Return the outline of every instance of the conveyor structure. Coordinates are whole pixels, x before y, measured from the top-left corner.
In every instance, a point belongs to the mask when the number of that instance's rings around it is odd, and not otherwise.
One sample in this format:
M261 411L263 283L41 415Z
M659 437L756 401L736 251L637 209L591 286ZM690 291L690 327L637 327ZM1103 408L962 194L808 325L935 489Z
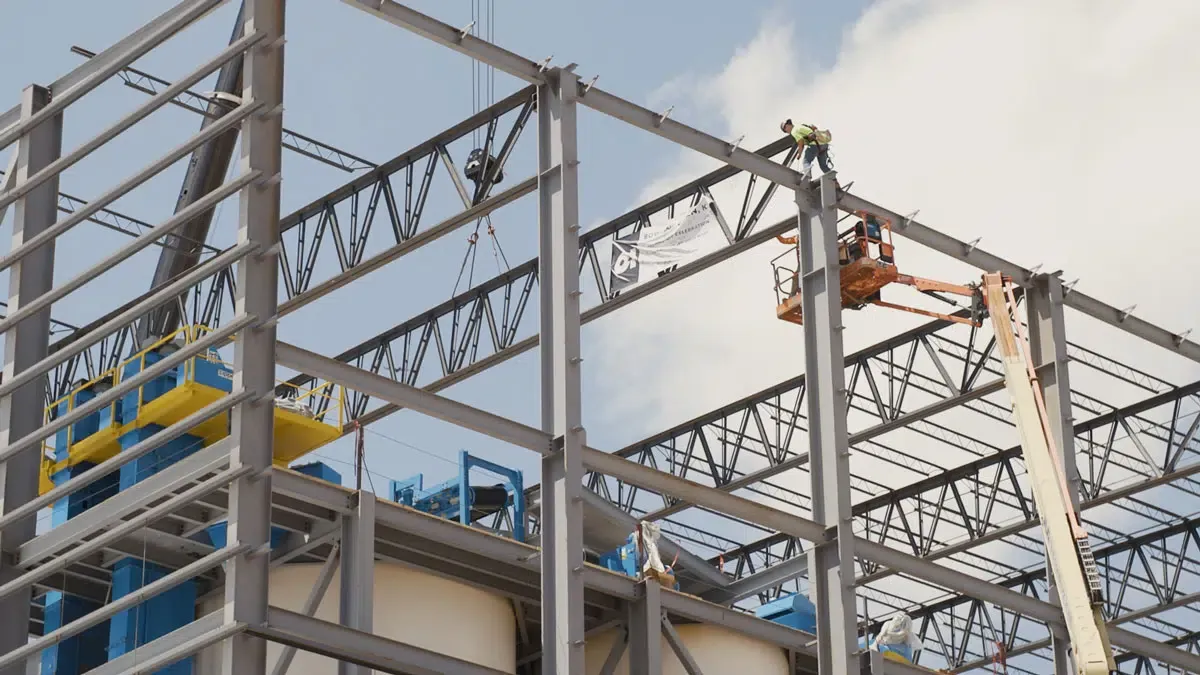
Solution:
M504 532L518 541L524 542L526 538L526 516L524 482L520 471L501 466L470 454L466 449L459 452L459 472L457 477L427 489L423 487L424 477L421 473L407 479L391 481L390 490L392 500L423 512L469 525L490 517L495 517L493 531ZM502 482L490 485L473 485L471 479L472 468L500 478Z

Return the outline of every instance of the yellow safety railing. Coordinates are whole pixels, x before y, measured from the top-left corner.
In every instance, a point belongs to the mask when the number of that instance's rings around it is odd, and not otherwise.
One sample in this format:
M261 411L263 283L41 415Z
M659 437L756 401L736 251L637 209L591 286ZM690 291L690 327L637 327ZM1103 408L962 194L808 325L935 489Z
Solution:
M276 385L285 385L296 390L295 402L303 404L308 399L307 407L314 412L313 418L340 430L344 428L345 422L344 388L330 381L309 389L299 389L282 379L276 379ZM232 362L213 356L208 353L203 353L186 362L183 382L195 381L195 359L201 359L233 371L235 366ZM325 409L317 412L321 403L326 405ZM202 335L199 333L188 339L197 339ZM158 342L155 346L161 346L166 340ZM335 416L333 420L327 419L331 413ZM212 330L201 326L204 331Z
M304 405L312 411L314 419L342 431L346 422L345 417L345 399L344 388L332 382L327 382L311 389L303 390L295 388L284 380L277 380L277 384L286 385L295 389L296 395L292 399L298 404ZM329 419L332 413L334 419ZM321 409L322 404L325 408Z
M127 367L135 362L139 364L138 373L147 367L146 359L150 353L183 337L184 344L192 343L211 331L209 327L202 325L183 326L132 355L115 367L88 381L73 387L69 394L54 401L46 409L47 422L54 415L60 417L75 410L77 406L88 402L77 402L77 395L83 390L107 380L115 387L119 384ZM327 425L341 433L347 423L344 388L330 381L308 389L302 389L288 385L294 393L287 398L297 404L297 410L288 410L287 406L276 406L277 410L291 412L319 424ZM197 361L202 360L233 371L233 364L224 360L214 352L206 351L184 361L178 371L180 378L175 387L196 383ZM100 433L108 433L108 440L96 439L102 445L114 440L133 420L123 425L118 415L117 401L113 401L97 412L102 415L107 410L108 420L87 438ZM43 446L42 473L47 482L52 473L70 463L74 456L65 462L55 461L56 439L52 438ZM68 449L85 439L75 438L77 422L66 428ZM137 404L139 412L148 403L144 386L137 388ZM293 416L290 429L295 429L296 420ZM287 424L286 418L279 418L281 423ZM287 384L282 379L277 384Z
M79 392L109 379L114 387L120 383L125 368L130 364L136 362L140 364L139 372L146 367L145 360L148 354L176 340L180 335L184 336L185 344L193 342L212 329L198 324L182 327L139 351L112 368L92 379L75 387L66 395L52 402L46 409L45 419L48 423L61 404L66 403L66 409L59 414L66 415L76 409L76 399ZM109 412L108 428L119 426L116 411L117 400L102 409ZM184 362L183 382L194 378L195 366L193 357ZM67 447L75 445L74 431L77 423L67 426ZM139 408L144 402L144 386L138 388L138 400ZM205 353L195 357L209 359Z

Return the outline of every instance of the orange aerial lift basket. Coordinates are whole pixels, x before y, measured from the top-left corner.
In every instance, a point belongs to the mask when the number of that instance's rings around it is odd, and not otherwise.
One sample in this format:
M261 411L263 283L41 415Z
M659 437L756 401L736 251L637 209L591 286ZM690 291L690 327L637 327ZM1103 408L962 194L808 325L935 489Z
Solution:
M975 326L981 325L986 311L980 287L976 284L958 285L939 282L900 273L896 266L890 221L864 212L857 212L858 222L838 236L838 252L840 267L840 287L843 308L857 310L870 304ZM799 278L799 253L797 236L781 236L777 239L791 248L772 260L774 274L778 318L797 324L803 324L803 316ZM944 294L964 296L971 300L970 316L956 316L893 303L881 299L882 288L894 283L904 284L935 297Z

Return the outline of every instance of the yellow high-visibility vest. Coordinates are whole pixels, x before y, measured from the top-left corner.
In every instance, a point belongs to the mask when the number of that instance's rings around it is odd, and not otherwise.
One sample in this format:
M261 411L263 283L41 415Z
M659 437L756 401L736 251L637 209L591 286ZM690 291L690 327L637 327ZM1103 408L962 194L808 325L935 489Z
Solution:
M810 126L801 124L799 125L794 125L791 134L799 144L805 145L828 144L831 140L831 133L827 130L823 130Z

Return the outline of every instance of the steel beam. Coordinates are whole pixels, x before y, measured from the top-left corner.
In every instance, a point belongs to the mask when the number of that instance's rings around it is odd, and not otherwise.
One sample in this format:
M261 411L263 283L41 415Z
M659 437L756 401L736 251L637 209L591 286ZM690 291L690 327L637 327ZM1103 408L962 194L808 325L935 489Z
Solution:
M228 171L237 140L238 130L236 126L195 150L189 160L175 208L175 215L187 210L191 215L184 219L183 227L166 238L168 245L162 248L150 285L151 290L164 285L199 262L212 221L214 211L211 207L198 210L188 208L219 187ZM240 51L235 57L223 63L216 79L214 94L209 101L201 121L201 130L230 111L232 107L219 97L223 94L236 94L244 88L242 78L244 59ZM139 347L151 344L175 331L179 326L182 303L172 303L161 307L141 321L138 327L137 343ZM236 44L245 34L245 3L241 1L229 44ZM173 91L167 102L173 102L189 88L171 85L164 91Z
M577 77L571 71L558 69L538 90L539 223L540 333L542 431L556 441L553 451L542 459L542 586L541 619L543 652L542 673L565 675L584 671L583 583L576 571L583 566L582 457L586 441L582 423L580 317L578 274L579 234L576 105Z
M306 616L314 616L317 611L332 580L333 574L339 565L341 543L334 543L305 601L301 613ZM272 675L286 675L288 669L295 656L296 650L295 646L285 646L278 656L272 671ZM371 522L372 540L371 545L374 546L374 522Z
M240 175L228 182L218 186L204 196L161 224L142 234L109 256L55 288L37 301L19 311L11 311L0 323L0 331L23 320L42 307L49 307L55 302L72 293L150 246L157 240L172 233L198 212L212 208L231 195L240 190L258 177L257 173L249 172Z
M692 656L673 625L665 615L661 620L661 628L663 636L688 675L703 675L703 671Z
M537 188L537 178L531 177L514 185L497 195L488 198L477 204L469 205L462 211L441 221L437 224L374 255L327 280L298 293L279 305L279 313L282 318L370 273L375 271L479 218L488 217L490 213L531 193Z
M13 189L0 195L0 205L6 205L51 178L58 175L115 138L169 102L171 96L183 90L184 86L198 82L223 63L262 39L262 35L251 34L240 40L191 73L172 89L155 96L141 106L78 147L31 176L27 182L20 183Z
M300 133L283 128L283 146L296 153L348 173L375 168L375 163ZM172 86L170 82L147 72L127 66L118 74L126 86L151 96L159 92L161 88ZM224 109L213 109L211 97L189 90L181 94L170 102L175 105L207 118L216 119L222 116ZM88 59L96 58L96 54L80 46L73 46L70 51Z
M380 501L377 505L378 525L403 533L403 541L434 542L445 545L448 554L462 558L482 558L491 562L491 567L472 569L462 581L487 586L489 577L501 573L492 568L519 569L536 572L540 564L539 548L410 509L390 502ZM733 631L783 647L811 653L810 643L814 636L682 593L663 589L660 602L665 610L686 620L723 626ZM340 510L353 494L353 490L286 470L279 470L275 478L276 494L294 495L322 508ZM585 563L581 570L586 587L624 601L636 599L636 580ZM441 557L429 559L432 565L444 565ZM536 593L522 600L538 603ZM435 567L433 571L446 571Z
M241 191L238 242L257 245L261 252L244 258L238 265L235 312L259 320L241 332L235 345L232 388L252 391L258 398L233 409L230 435L235 446L230 463L231 468L249 467L252 472L238 479L229 489L228 546L248 545L252 550L236 557L227 568L225 595L225 623L260 626L268 620L268 585L274 414L276 319L277 301L283 104L285 0L245 0L245 35L262 34L266 39L245 52L242 100L262 103L264 111L247 119L241 132L242 170L259 172L263 179ZM258 636L240 632L225 642L222 656L223 672L232 675L260 675L266 671L266 643Z
M1045 366L1037 373L1050 427L1050 436L1057 448L1056 461L1064 475L1072 508L1079 512L1081 480L1077 465L1071 399L1062 287L1061 281L1057 276L1039 275L1032 280L1026 291L1026 306L1028 317L1030 357L1035 368ZM1072 671L1069 636L1060 628L1050 625L1054 675L1071 675ZM1048 599L1059 605L1058 590L1048 557L1045 570L1049 582Z
M189 643L196 639L201 638L222 627L223 612L217 611L205 615L190 623L167 634L88 671L88 675L124 675L140 665L154 660L172 651L181 645Z
M342 519L342 543L341 547L339 623L343 626L366 633L373 633L373 608L375 549L376 497L372 492L360 491L356 494L357 506L354 514ZM370 675L370 669L348 661L338 661L338 675Z
M24 544L18 549L16 564L25 569L33 569L63 552L111 529L123 523L126 518L143 510L147 504L152 504L186 486L224 469L228 462L229 444L222 442L202 449L144 479L128 489L119 492L103 502L103 508L91 508Z
M113 75L186 27L220 6L228 0L185 0L172 8L56 81L46 89L53 94L53 101L47 105L40 118L24 117L21 105L16 106L0 115L0 149L6 147L31 128L50 116L60 113L69 105L97 87Z
M592 86L580 85L578 103L787 188L803 185L803 177L798 172L703 132ZM546 82L546 71L541 63L535 62L390 0L342 0L348 4L533 84ZM896 233L989 272L998 271L1022 282L1030 279L1031 271L850 194L840 195L839 208L848 212L867 211L891 220ZM1200 363L1200 344L1186 339L1184 335L1172 333L1081 293L1073 291L1066 299L1066 304L1093 317Z
M66 624L56 630L28 643L20 648L0 655L0 669L23 666L28 658L40 652L105 621L121 612L134 607L157 595L222 564L241 551L236 548L225 548L214 552L164 576L129 594Z
M819 675L839 675L850 672L857 646L852 509L850 498L849 454L842 331L842 314L838 244L837 183L833 175L824 175L820 182L820 210L815 219L809 213L810 196L796 189L796 199L800 222L798 251L802 302L805 369L809 428L808 436L813 519L834 535L831 540L819 543L809 550L809 593L816 607Z
M246 630L261 638L332 658L352 662L363 667L397 675L502 675L500 671L424 649L271 606L266 624L251 625Z
M16 150L15 170L10 173L17 189L29 178L53 163L61 155L63 119L61 114L46 115L52 93L44 87L30 86L23 91L18 127L23 132ZM8 447L35 433L43 422L46 380L38 377L0 398L0 447ZM8 382L46 357L49 344L50 310L45 308L27 321L10 327L4 335L4 353L3 380ZM24 449L0 460L0 518L38 498L40 446L27 443ZM55 246L50 243L33 252L24 260L10 268L8 309L13 313L33 303L53 288ZM15 202L12 241L13 249L53 225L57 214L58 177L53 177ZM0 599L0 654L8 653L28 643L31 590L25 587ZM35 536L36 518L32 514L17 521L0 534L0 587L10 584L22 574L15 560L19 549ZM0 668L0 675L24 675L23 663Z
M523 448L534 450L544 455L551 451L551 432L543 432L519 423L359 368L280 341L276 347L276 358L279 364L295 370L311 373L380 399L394 402L424 414Z
M136 444L83 473L55 487L46 493L0 517L0 531L25 516L33 515L39 510L93 483L100 478L145 455L164 444L183 436L195 426L225 412L248 397L244 392L221 398L189 415L150 438ZM227 437L214 444L224 446L227 454L229 441Z
M637 598L629 603L627 624L629 657L629 675L661 675L663 666L662 651L662 626L661 587L657 579L644 579L637 585Z
M709 487L585 446L582 450L582 464L592 470L619 478L630 484L688 500L695 504L777 531L819 544L832 539L826 528L819 523L784 512L766 505ZM937 586L1002 606L1047 623L1062 623L1062 613L1052 605L975 577L859 537L853 537L852 544L857 556ZM378 392L384 400L422 412L419 399L429 397L445 402L449 400L323 357L313 363L319 367L309 371L337 382L334 370L349 369L364 377L379 378ZM1131 632L1116 629L1109 632L1112 643L1117 646L1151 656L1180 667L1200 669L1200 658L1160 644ZM475 430L512 443L512 438L497 431L490 419L497 416L475 410L480 421ZM537 431L509 420L505 425L526 438L536 438ZM460 409L474 410L462 404Z
M56 238L93 215L106 206L167 168L185 155L194 147L207 141L211 135L218 133L252 115L263 105L259 102L250 101L240 106L220 121L189 139L104 194L92 200L84 207L40 233L37 238L22 242L23 246L15 247L0 259L0 269L7 267L34 250L46 241ZM154 293L149 291L144 297L149 297Z

